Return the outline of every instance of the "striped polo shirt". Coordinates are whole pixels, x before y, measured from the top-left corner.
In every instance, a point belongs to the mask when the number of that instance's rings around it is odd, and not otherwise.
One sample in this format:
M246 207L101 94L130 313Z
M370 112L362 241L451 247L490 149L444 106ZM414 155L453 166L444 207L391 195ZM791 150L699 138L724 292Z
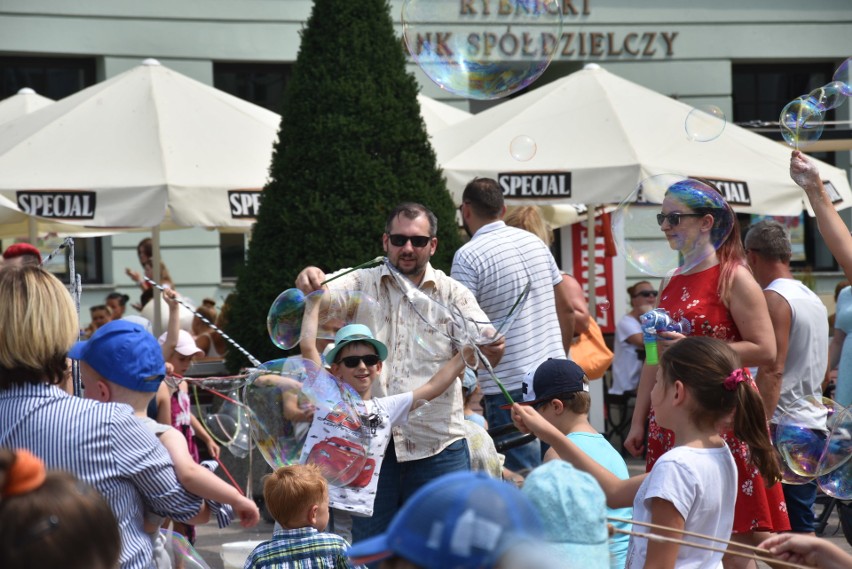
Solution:
M146 569L152 567L152 541L143 529L143 509L181 521L189 520L197 514L202 500L189 493L179 484L167 451L147 429L135 419L129 406L123 404L103 403L72 396L55 386L24 384L0 391L0 446L11 448L26 448L42 459L48 468L68 471L95 487L109 502L118 521L122 542L120 561L122 569Z

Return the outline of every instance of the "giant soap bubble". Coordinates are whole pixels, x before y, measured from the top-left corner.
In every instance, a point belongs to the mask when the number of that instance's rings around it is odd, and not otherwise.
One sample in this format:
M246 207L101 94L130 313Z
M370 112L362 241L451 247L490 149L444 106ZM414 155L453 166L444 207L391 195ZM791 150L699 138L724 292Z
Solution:
M323 298L318 319L317 339L333 339L337 330L348 324L357 323L367 325L375 334L380 320L380 309L377 301L368 295L357 291L335 290L319 290L306 295L297 289L293 288L281 292L270 307L267 317L267 329L273 343L278 347L285 350L293 348L299 343L302 321L306 302Z
M619 250L636 269L649 276L664 277L689 271L711 256L728 238L736 221L736 216L721 194L708 184L699 180L674 174L661 174L646 179L613 211L612 222L615 234L621 236L616 241ZM661 232L665 234L666 240L660 239ZM713 220L705 219L708 214Z
M560 0L502 0L498 2L459 2L455 0L406 0L402 9L403 36L411 57L431 80L447 91L467 98L487 100L505 97L527 87L545 71L558 51L562 36L563 17Z
M805 95L790 102L783 108L779 118L779 126L783 137L787 144L796 149L808 146L819 139L824 129L824 111L820 106L820 102L809 95Z
M272 468L299 463L313 463L318 465L329 483L335 486L346 486L356 481L367 464L370 439L369 429L364 426L363 419L367 414L363 402L354 390L311 361L298 356L266 362L255 371L244 389L243 400L251 410L251 433L265 460Z

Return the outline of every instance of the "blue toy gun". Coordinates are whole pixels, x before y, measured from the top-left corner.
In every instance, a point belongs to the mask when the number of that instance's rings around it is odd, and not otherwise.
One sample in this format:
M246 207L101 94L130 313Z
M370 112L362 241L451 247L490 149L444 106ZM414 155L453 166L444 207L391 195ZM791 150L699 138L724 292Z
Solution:
M657 333L667 331L677 332L688 336L692 330L691 324L686 318L682 318L678 321L674 320L664 308L656 308L640 316L639 319L643 334L643 341L645 345L646 355L646 363L650 365L658 365Z

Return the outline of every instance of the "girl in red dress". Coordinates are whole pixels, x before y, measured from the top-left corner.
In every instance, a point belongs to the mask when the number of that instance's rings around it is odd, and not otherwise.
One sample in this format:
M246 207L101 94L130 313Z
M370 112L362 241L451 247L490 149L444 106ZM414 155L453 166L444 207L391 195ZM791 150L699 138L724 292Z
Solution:
M776 349L774 334L763 293L747 267L739 229L733 212L716 189L698 180L688 179L668 187L658 222L671 247L681 253L685 263L662 287L658 306L666 309L674 319L686 318L692 325L692 335L712 336L727 341L740 356L744 368L773 363ZM769 537L768 532L788 531L790 527L781 485L772 480L770 488L754 467L748 465L749 447L735 437L728 426L721 433L730 447L738 469L738 487L732 541L754 545ZM648 430L647 469L674 444L673 433L657 425L650 404L650 392L656 378L657 366L644 365L631 430L624 445L635 457L643 453L645 438L645 421L649 419ZM725 556L725 568L756 567L755 563L740 557ZM658 335L659 350L685 336L677 333L665 332ZM753 381L749 379L752 388L757 389Z

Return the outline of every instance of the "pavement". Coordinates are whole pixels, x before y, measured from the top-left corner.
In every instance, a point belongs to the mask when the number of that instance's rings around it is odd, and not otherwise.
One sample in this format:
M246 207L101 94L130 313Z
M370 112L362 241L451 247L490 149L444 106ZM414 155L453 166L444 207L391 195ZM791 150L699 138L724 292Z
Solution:
M243 541L262 541L270 538L273 530L273 523L262 520L255 528L246 529L235 524L228 528L220 529L216 528L215 523L197 527L197 534L196 549L208 564L211 569L229 569L234 566L226 566L221 558L222 544ZM840 521L835 508L826 527L823 538L831 541L848 553L852 554L852 548L845 538L840 525ZM631 475L644 472L644 462L636 459L628 459L628 465ZM767 569L770 567L762 563L757 564L762 569ZM821 511L819 505L817 511Z

